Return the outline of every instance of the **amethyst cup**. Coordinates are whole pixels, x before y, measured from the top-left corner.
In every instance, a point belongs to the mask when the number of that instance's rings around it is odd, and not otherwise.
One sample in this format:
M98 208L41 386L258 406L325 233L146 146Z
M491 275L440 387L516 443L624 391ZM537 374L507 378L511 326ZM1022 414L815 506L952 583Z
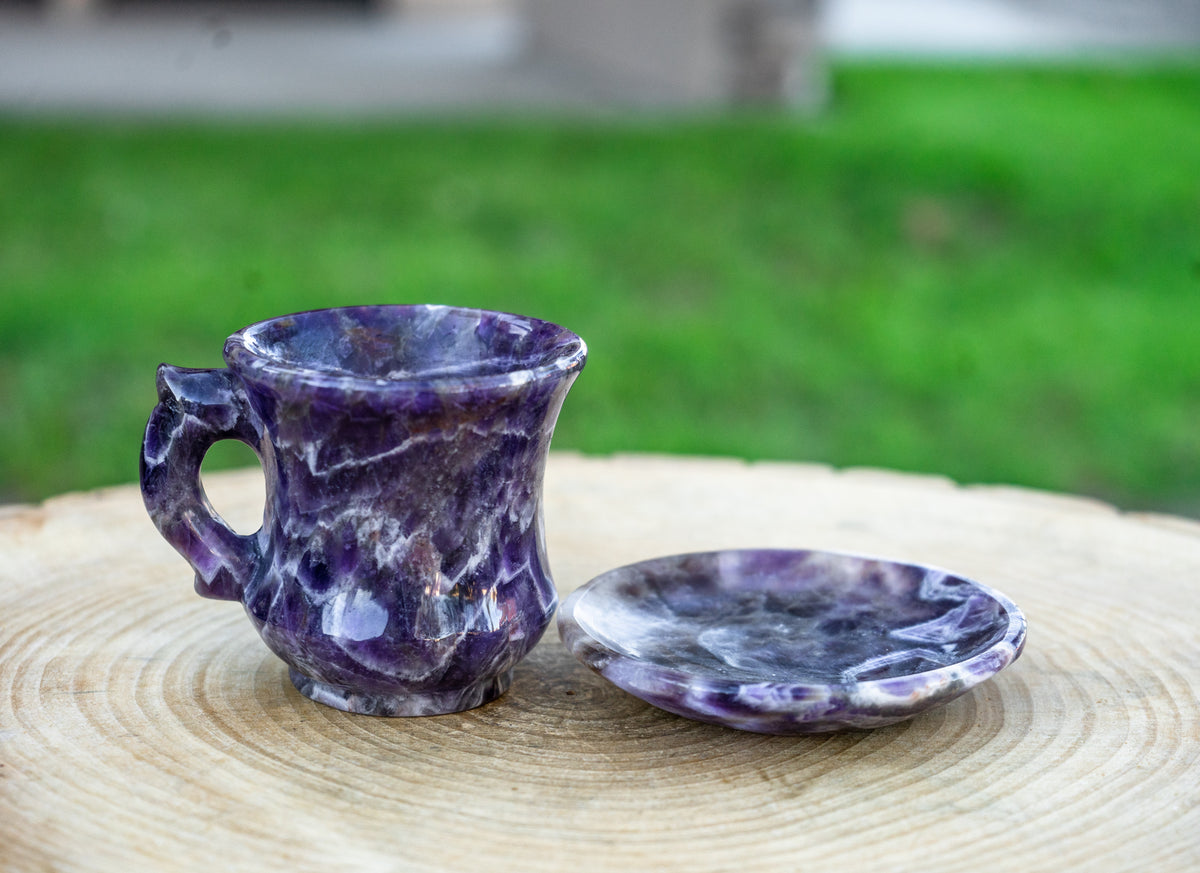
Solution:
M586 345L576 334L547 322L515 315L420 304L329 309L271 319L236 332L224 344L227 368L195 370L162 365L157 374L159 401L146 427L141 464L141 486L147 510L162 535L193 567L200 596L240 601L268 647L286 663L297 690L313 700L350 712L391 716L438 714L469 709L498 697L510 685L513 666L532 649L550 622L558 600L548 570L542 524L542 480L553 429L567 392L586 361ZM237 534L214 513L200 483L200 465L210 445L221 439L237 439L256 450L266 474L267 498L262 528L248 537Z

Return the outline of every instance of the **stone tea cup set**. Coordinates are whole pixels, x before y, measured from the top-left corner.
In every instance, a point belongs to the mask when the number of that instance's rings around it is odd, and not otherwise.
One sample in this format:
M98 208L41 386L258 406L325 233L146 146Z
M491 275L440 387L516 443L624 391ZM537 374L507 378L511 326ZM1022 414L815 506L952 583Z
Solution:
M335 308L274 318L237 331L224 343L225 368L200 370L161 365L158 374L159 400L145 430L140 479L147 510L161 534L191 564L201 596L240 601L265 643L285 663L300 694L348 712L385 716L437 715L481 706L507 690L514 666L541 638L558 606L543 537L542 483L551 437L566 394L586 363L587 347L577 335L549 322L512 314L430 305ZM574 655L621 688L671 713L748 730L789 734L877 726L901 720L958 696L1015 660L1025 641L1025 620L1013 602L990 588L934 568L829 552L750 549L659 558L608 572L574 592L559 613L559 631ZM253 447L266 473L267 499L261 529L239 536L211 509L200 482L200 466L210 445L227 438Z

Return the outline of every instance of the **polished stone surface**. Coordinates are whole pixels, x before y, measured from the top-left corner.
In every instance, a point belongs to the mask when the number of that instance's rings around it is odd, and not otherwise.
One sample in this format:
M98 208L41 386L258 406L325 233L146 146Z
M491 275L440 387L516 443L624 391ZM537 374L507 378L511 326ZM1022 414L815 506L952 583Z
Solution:
M815 551L741 550L666 557L610 571L573 593L560 610L559 631L571 653L621 688L660 708L695 719L763 733L810 733L846 728L872 728L899 721L957 697L1011 663L1023 648L1026 624L1020 609L998 592L942 570L853 555Z
M513 665L541 638L558 600L548 572L541 520L542 481L548 447L565 395L584 364L587 348L576 335L556 325L520 316L436 306L391 306L328 310L283 317L249 327L227 340L227 370L186 370L165 365L159 371L160 402L146 428L141 481L147 508L163 535L194 566L197 591L204 596L240 600L268 646L288 664L296 687L315 700L349 711L381 715L420 715L471 708L507 689ZM209 444L228 437L251 444L263 461L268 495L263 527L253 536L239 537L211 512L198 481L199 465Z

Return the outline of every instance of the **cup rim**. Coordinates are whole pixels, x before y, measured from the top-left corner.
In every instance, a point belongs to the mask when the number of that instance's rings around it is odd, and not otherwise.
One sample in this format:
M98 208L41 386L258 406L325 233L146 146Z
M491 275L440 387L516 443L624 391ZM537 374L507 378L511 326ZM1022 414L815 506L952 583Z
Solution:
M273 317L250 324L228 337L224 347L224 357L229 367L242 375L272 382L299 380L306 386L366 391L407 393L429 390L445 393L519 386L581 370L586 362L587 346L583 339L572 331L553 322L511 312L440 304L378 304L311 309ZM562 346L551 360L532 367L522 366L496 373L423 375L400 379L330 371L264 355L252 347L255 335L271 325L287 319L337 312L367 312L392 309L397 312L436 311L474 317L493 316L533 327L544 326L560 332L555 346Z

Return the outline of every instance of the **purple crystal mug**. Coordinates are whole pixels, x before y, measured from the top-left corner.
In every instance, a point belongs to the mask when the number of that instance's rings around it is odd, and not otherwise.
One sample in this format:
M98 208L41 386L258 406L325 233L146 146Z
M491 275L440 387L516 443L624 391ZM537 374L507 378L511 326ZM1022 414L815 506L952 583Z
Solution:
M157 379L159 401L145 429L140 483L147 510L160 533L195 569L197 594L241 602L268 647L288 665L291 681L304 696L345 711L386 716L438 714L469 709L496 698L510 685L513 667L539 640L554 613L558 598L548 571L542 524L542 479L553 429L566 394L586 361L586 345L576 334L548 322L509 314L434 305L358 307L307 312L259 322L233 334L223 347L227 368L195 370L161 364ZM262 528L248 537L237 534L212 510L200 481L200 465L209 447L222 438L238 440L254 448L266 473L267 497Z

